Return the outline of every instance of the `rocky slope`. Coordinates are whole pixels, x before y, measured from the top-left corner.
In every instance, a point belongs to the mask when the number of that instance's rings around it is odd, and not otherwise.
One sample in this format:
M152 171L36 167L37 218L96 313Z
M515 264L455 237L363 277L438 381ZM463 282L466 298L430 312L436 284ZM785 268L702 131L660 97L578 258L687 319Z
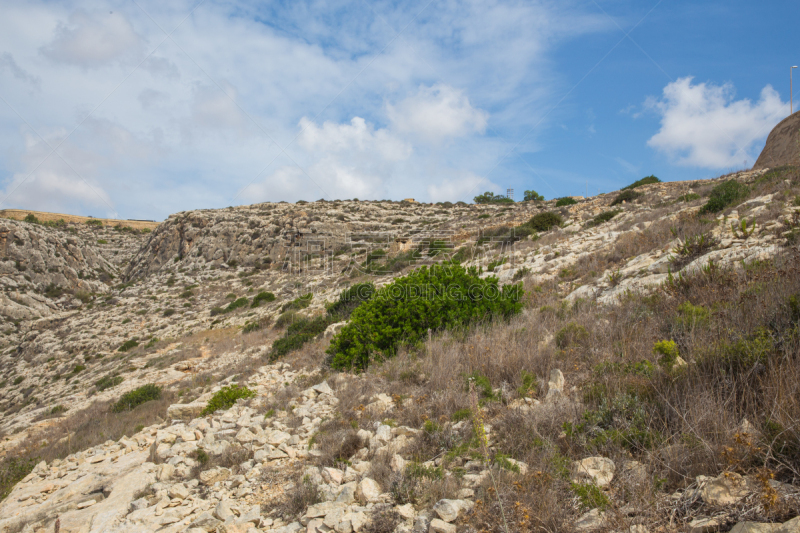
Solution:
M672 277L712 268L758 264L796 246L800 215L800 182L795 172L759 170L704 181L645 184L621 203L614 192L558 207L555 201L504 205L462 205L348 201L258 205L174 214L150 234L72 223L60 228L0 219L4 329L0 342L1 456L30 455L57 442L66 452L34 469L0 504L0 530L52 531L57 517L61 531L295 531L348 533L365 529L377 533L382 519L395 531L450 533L467 527L494 470L465 451L442 463L442 452L421 457L417 443L431 430L424 421L398 426L391 419L417 401L372 390L367 376L321 375L325 338L311 345L309 359L267 365L271 343L285 333L275 323L300 295L313 295L297 307L299 316L317 316L346 287L366 279L382 285L419 264L430 264L457 253L465 265L480 267L504 283L524 281L529 289L551 285L565 303L585 301L612 306L628 293L654 291ZM694 479L679 492L657 495L656 508L681 508L682 526L696 533L711 531L744 515L730 510L761 495L757 478L716 477ZM166 418L136 421L122 438L71 448L81 431L73 417L86 412L106 414L121 394L154 383L173 394ZM566 389L560 370L541 382L539 399L509 399L502 407L533 420L548 420L581 408L580 391ZM568 465L571 475L612 482L613 490L636 490L637 463L630 457L599 458L588 454L583 462ZM579 512L579 505L564 523L579 530L638 528L648 521L633 510ZM730 179L747 186L748 196L717 214L697 216L713 187ZM248 385L257 395L225 411L197 416L215 392L233 382ZM337 461L314 438L332 431L326 424L338 421L359 429L345 432L355 450L347 462ZM402 474L410 464L424 480L429 473L441 498L411 501L402 497ZM563 225L519 239L519 226L541 212L560 213ZM797 485L776 482L769 485L786 508L797 508ZM442 421L436 434L469 432L470 421ZM270 291L276 299L256 305L253 296ZM512 463L512 471L524 475L528 465ZM408 382L425 381L406 368ZM796 520L783 526L787 533L800 527ZM539 343L553 346L553 334Z

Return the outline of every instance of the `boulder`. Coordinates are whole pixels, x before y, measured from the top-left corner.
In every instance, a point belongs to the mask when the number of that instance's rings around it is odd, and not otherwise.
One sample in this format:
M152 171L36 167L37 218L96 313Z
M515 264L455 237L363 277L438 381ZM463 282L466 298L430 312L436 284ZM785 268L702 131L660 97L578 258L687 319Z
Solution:
M573 481L580 481L580 476L587 476L591 478L598 487L604 487L610 484L613 479L615 470L615 465L613 461L604 457L589 457L573 463L578 475Z
M459 500L441 499L434 505L433 509L442 521L451 522L455 521L462 512L468 512L474 506L474 502L466 500Z
M437 518L434 518L430 523L430 527L429 531L432 533L456 533L457 527L454 525L444 521Z
M358 485L357 497L364 502L372 502L377 501L381 494L381 487L375 480L368 478L363 478Z
M701 489L700 493L704 502L716 506L724 506L733 504L745 497L748 493L747 481L739 474L731 472L726 472L717 477L705 482Z

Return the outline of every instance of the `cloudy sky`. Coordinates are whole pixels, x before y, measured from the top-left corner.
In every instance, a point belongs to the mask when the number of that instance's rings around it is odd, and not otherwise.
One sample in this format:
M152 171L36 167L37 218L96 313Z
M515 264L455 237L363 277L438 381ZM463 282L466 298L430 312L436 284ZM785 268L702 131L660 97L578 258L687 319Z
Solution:
M534 189L548 198L614 190L651 173L666 181L712 177L753 164L771 128L789 113L789 66L800 63L795 2L697 1L674 0L502 1L423 0L419 2L350 1L239 2L232 0L1 2L0 11L0 208L36 209L88 215L161 220L174 211L262 202L347 198L469 201L480 192ZM800 72L795 97L800 95Z

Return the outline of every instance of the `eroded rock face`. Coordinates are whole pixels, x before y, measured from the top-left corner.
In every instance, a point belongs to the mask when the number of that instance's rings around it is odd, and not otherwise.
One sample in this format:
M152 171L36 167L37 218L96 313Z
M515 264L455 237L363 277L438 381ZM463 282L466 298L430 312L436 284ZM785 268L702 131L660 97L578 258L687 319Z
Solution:
M7 219L0 219L0 309L0 315L13 320L28 320L52 315L60 310L67 309L81 305L80 301L73 303L73 293L80 291L87 293L104 293L108 291L107 281L111 280L117 270L115 265L106 259L95 243L89 242L82 236L36 224Z

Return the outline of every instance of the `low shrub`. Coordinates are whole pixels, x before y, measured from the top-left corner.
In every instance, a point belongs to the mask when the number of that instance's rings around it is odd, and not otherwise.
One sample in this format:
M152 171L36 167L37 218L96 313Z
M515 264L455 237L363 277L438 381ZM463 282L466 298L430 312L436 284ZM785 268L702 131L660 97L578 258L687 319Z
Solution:
M548 212L544 212L533 216L528 222L522 226L526 226L532 230L539 232L544 232L549 230L554 226L560 226L563 222L562 217L556 213Z
M122 344L118 349L119 352L125 352L130 350L138 346L139 344L135 338L127 341Z
M123 394L119 399L112 407L112 412L117 413L132 410L138 406L147 402L160 399L162 392L162 388L154 384L147 384Z
M308 293L297 298L285 304L281 308L281 313L288 311L294 311L304 309L309 307L313 297L313 293Z
M612 210L603 212L597 215L585 225L588 227L594 227L602 224L609 221L621 212L621 210Z
M11 456L4 459L0 464L0 502L10 494L15 484L27 476L31 472L38 462L38 458L34 457L28 458L18 458Z
M612 206L618 205L624 203L628 203L640 197L642 194L632 190L622 190L615 198L610 205Z
M738 203L745 199L749 193L749 189L746 185L734 180L728 180L714 187L710 193L709 199L700 211L701 214L710 213L717 213L728 207Z
M555 338L555 343L558 348L564 349L572 345L584 343L589 337L589 333L584 326L571 322L570 322L556 333Z
M506 204L515 203L512 199L502 195L494 195L494 193L488 191L484 193L473 198L476 204Z
M379 289L372 298L355 309L348 324L333 338L327 352L331 357L331 365L338 369L365 370L375 357L381 358L394 356L400 343L414 345L422 341L427 331L464 326L474 322L507 317L519 312L523 306L520 300L523 292L520 284L500 286L496 277L480 278L476 268L468 270L454 262L430 267L423 267Z
M622 191L634 189L641 186L654 183L659 183L662 181L654 175L651 175L636 181L630 185L627 186L621 189Z
M251 308L259 307L263 303L268 303L273 301L277 298L273 293L264 291L257 294L253 299L251 304Z
M577 483L573 482L570 486L571 490L579 500L581 505L585 509L593 509L597 508L601 510L606 510L611 504L610 500L602 490L593 483Z
M312 340L324 331L334 321L330 317L324 316L320 316L312 319L305 318L301 318L289 325L287 329L286 336L275 340L271 348L269 356L270 360L274 361L293 351L300 349L304 344Z
M95 386L97 391L102 391L113 387L123 382L123 377L116 375L106 375L95 382Z
M567 206L577 204L577 202L574 198L570 197L562 197L564 198L559 198L556 202L555 206L558 207Z
M213 395L206 406L201 413L201 416L212 414L219 410L226 410L233 406L237 400L244 398L249 398L255 396L255 392L244 386L236 385L229 385L221 389Z
M85 224L89 226L98 227L102 227L103 225L102 221L96 219L86 220Z
M664 340L655 343L653 347L653 351L656 355L660 355L658 362L665 370L671 370L677 361L679 354L678 347L674 340Z

